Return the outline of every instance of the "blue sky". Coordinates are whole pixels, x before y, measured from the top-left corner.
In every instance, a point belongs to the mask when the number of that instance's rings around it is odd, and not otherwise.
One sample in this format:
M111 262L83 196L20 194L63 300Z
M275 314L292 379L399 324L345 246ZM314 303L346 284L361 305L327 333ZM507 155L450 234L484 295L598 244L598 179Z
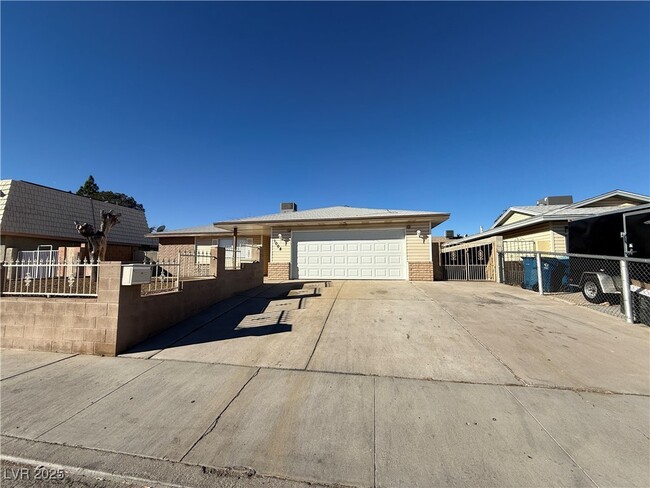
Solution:
M452 212L452 218L433 231L440 236L449 228L465 235L488 227L507 206L529 204L544 196L570 194L579 200L617 188L650 194L650 96L649 3L508 3L195 3L1 2L2 176L75 191L91 173L101 188L131 194L146 207L149 224L176 228L276 212L281 201L296 201L301 209L337 205Z

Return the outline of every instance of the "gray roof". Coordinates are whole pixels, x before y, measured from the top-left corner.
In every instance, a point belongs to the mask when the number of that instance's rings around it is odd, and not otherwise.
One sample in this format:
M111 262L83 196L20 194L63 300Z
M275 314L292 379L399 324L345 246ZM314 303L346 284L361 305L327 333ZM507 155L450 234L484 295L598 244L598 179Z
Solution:
M509 207L508 212L512 211L529 215L539 215L553 212L561 209L566 207L568 205L536 205L532 206L521 206Z
M597 207L599 206L589 207L587 205L593 204L611 197L617 196L634 200L640 203L650 203L650 196L639 194L622 190L612 190L612 191L580 201L571 204L551 205L515 206L509 208L498 217L489 229L502 228L508 226L498 226L504 219L512 213L521 213L533 217L543 215L570 216L588 216L595 215L612 210L611 206Z
M445 243L446 246L468 242L493 236L501 235L511 230L523 228L538 224L543 222L558 221L566 222L572 220L607 213L612 211L612 206L607 207L594 207L582 209L575 209L559 212L550 212L532 216L510 224L490 228L489 230ZM631 211L635 207L626 207Z
M45 237L83 242L84 238L79 235L73 221L88 222L98 229L100 222L100 211L103 210L121 214L119 223L109 232L108 243L132 245L150 245L151 241L143 236L149 231L144 211L95 200L64 191L18 180L0 180L0 226L3 234Z
M223 234L225 233L230 234L233 232L220 228L216 227L212 224L169 230L147 234L148 237L162 237L197 235Z
M424 211L380 209L362 208L343 206L335 206L291 212L284 212L223 222L228 224L252 222L258 222L262 223L267 222L281 222L331 220L374 218L409 217L422 217L424 218L433 216L444 217L448 217L448 213Z

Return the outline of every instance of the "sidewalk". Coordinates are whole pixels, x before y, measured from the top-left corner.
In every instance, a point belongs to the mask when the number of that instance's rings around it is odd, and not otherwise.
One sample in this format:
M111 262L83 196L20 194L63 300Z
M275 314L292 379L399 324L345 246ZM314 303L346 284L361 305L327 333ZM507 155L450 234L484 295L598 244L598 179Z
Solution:
M640 395L590 393L561 389L407 379L363 375L171 361L77 356L2 350L2 458L12 460L32 460L144 480L191 486L218 486L215 480L236 482L243 486L302 486L304 482L356 486L650 486L649 397Z

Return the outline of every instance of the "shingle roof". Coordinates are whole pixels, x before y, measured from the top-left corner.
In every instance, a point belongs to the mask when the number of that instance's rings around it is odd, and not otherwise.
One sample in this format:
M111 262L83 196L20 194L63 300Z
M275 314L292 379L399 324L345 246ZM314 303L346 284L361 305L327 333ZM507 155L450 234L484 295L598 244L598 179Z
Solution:
M650 197L645 195L630 192L622 190L612 190L612 191L593 197L570 204L552 205L514 206L509 208L498 217L490 228L490 230L503 227L501 223L507 219L512 213L521 213L533 217L543 215L564 215L569 216L592 215L597 215L606 211L611 210L612 206L597 207L599 206L589 207L586 206L616 196L635 200L640 203L650 203Z
M148 230L145 213L139 210L98 201L60 190L18 180L0 180L0 226L3 234L31 235L81 241L85 240L77 233L74 220L91 223L98 230L101 210L122 214L119 218L120 223L111 230L108 237L108 243L134 245L150 245L151 241L144 237Z
M568 205L536 205L532 206L519 206L511 207L507 210L526 214L531 215L537 215L549 213L563 208Z
M318 220L355 219L370 218L411 217L446 216L449 214L439 212L403 210L380 209L362 208L343 206L327 207L291 212L278 213L229 221L226 223L267 222L284 222Z

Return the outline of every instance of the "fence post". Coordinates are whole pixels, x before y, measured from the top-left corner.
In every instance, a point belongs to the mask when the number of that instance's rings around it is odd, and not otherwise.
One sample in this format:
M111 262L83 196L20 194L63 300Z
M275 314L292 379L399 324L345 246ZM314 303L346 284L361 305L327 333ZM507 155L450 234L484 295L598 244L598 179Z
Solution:
M620 268L622 295L624 311L626 318L627 323L633 323L633 313L631 292L630 285L630 280L628 267L628 263L624 260L620 260Z
M541 252L537 252L536 257L537 273L539 294L543 296L543 278L542 267Z

